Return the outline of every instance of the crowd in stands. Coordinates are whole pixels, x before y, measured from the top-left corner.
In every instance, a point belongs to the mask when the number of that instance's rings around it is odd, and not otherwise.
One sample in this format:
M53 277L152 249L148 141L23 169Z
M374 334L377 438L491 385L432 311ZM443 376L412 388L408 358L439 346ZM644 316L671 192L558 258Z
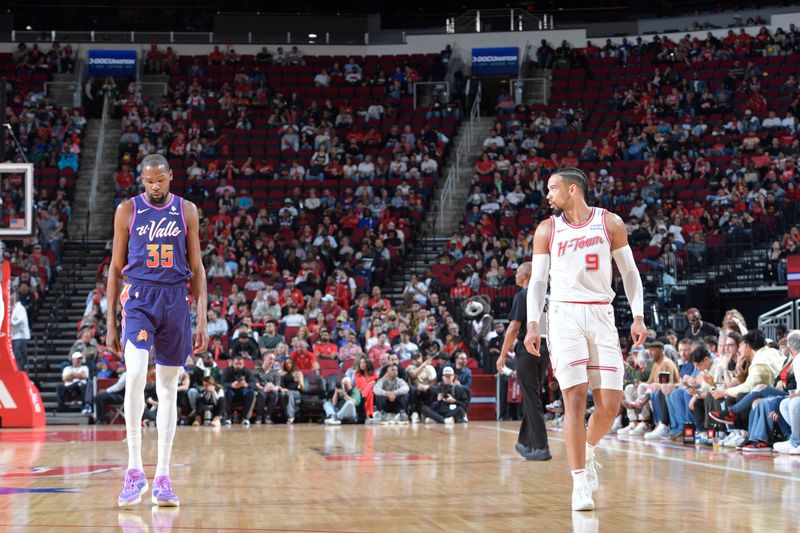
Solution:
M330 422L372 419L400 421L466 409L461 393L417 399L418 392L455 383L469 400L468 369L490 368L491 346L502 333L492 326L465 327L461 305L477 296L488 296L487 315L505 316L514 292L514 271L531 253L533 227L550 213L544 200L547 178L557 168L578 166L588 173L591 202L623 216L642 273L654 273L663 300L674 283L721 259L718 251L741 245L765 246L765 284L786 283L786 257L799 245L795 203L798 197L796 117L800 92L792 60L799 34L793 26L787 31L731 32L724 39L665 38L574 50L566 43L554 50L545 43L536 54L542 68L556 67L551 105L517 105L507 96L498 101L497 120L476 163L463 225L449 240L437 262L406 285L402 305L393 305L381 293L427 205L457 114L446 107L433 116L434 126L409 118L409 85L430 66L408 62L382 73L380 59L304 57L297 49L241 57L231 47L203 57L181 58L167 52L154 53L148 68L171 75L169 94L160 101L143 100L133 85L117 99L123 127L116 180L119 201L137 192L138 161L152 152L167 155L176 176L173 191L194 200L202 210L201 236L209 278L209 325L213 338L208 356L189 364L184 414L186 422L267 421L280 405L281 419L294 420L315 396ZM720 359L707 336L720 336L697 319L704 334L653 340L644 352L628 351L630 378L624 415L632 421L631 432L652 415L659 437L672 422L669 408L706 406L701 431L711 415L727 420L726 408L713 393L692 402L668 387L656 391L651 378L676 382L695 371L685 392L704 392L697 378ZM104 320L101 295L84 320L100 334ZM722 366L750 360L764 346L754 333L745 343L751 349ZM431 357L424 382L410 375ZM736 386L722 373L724 390ZM377 369L389 380L376 385ZM689 420L682 410L673 423ZM676 352L682 361L669 365Z
M201 210L201 242L208 279L210 352L187 368L189 386L182 414L186 423L267 422L279 411L281 420L324 416L330 425L343 421L409 422L424 419L440 422L466 421L472 371L481 356L480 341L471 343L468 331L463 341L452 312L459 313L458 306L448 308L424 282L414 279L398 308L380 292L409 246L429 201L459 115L453 109L413 110L409 94L413 81L433 70L441 56L342 58L303 57L297 49L245 56L216 48L206 57L179 57L155 47L148 57L149 69L171 73L169 94L159 101L143 99L133 84L115 98L123 124L116 181L119 202L138 192L138 164L145 155L159 152L169 158L175 177L172 191L195 201ZM87 298L87 312L80 327L91 331L102 355L90 357L89 372L100 358L117 365L102 336L106 310L103 294L107 265L98 270L98 287Z
M12 325L12 338L19 366L24 369L27 363L27 342L30 338L30 323L35 320L42 300L57 271L61 269L61 246L68 233L75 193L75 183L86 122L82 109L56 106L46 95L44 85L53 73L71 72L74 65L72 46L54 43L46 53L36 44L29 46L21 42L12 54L0 54L0 66L6 85L6 119L13 135L5 135L4 161L19 163L28 161L34 164L35 186L34 210L35 238L22 241L10 241L0 244L4 256L11 261ZM0 179L0 228L20 228L25 215L23 174L1 174Z
M483 143L483 151L475 163L464 223L448 242L434 273L435 282L466 294L497 294L498 287L513 285L513 270L530 252L534 227L551 213L544 200L548 177L556 168L581 167L589 179L590 204L605 207L624 218L641 272L652 273L650 287L666 302L677 281L734 255L737 249L753 245L764 248L764 285L786 284L786 258L798 247L797 204L800 194L797 167L800 143L796 135L799 89L794 64L800 32L792 25L788 31L729 32L726 37L684 38L676 42L657 36L650 42L627 43L572 49L566 42L556 49L543 42L537 53L540 68L556 68L550 105L517 104L505 94L496 107L497 121ZM496 311L502 311L509 298L493 298ZM456 288L460 280L452 273L460 272L469 290ZM465 260L473 266L468 271L461 270Z
M703 320L698 310L693 308L686 311L687 327L680 337L674 330L666 330L664 337L652 338L645 348L631 350L626 360L625 395L620 412L611 431L624 438L642 437L646 440L664 440L683 441L686 435L694 435L698 443L707 445L718 444L747 454L770 453L800 454L800 416L796 377L800 367L800 331L777 328L777 339L767 339L761 330L748 329L744 318L737 310L729 310L725 315L721 329ZM557 402L551 407L560 408Z

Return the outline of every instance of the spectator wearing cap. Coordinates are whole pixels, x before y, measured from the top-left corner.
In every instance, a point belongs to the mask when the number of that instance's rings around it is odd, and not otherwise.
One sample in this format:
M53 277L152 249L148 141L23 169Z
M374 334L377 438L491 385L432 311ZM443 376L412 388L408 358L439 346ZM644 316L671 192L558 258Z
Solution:
M336 384L332 397L328 400L324 402L323 407L326 415L325 424L330 425L339 425L343 422L356 422L358 419L358 407L361 403L362 397L358 389L354 387L351 378L347 377L343 377L340 384Z
M687 329L685 330L682 338L687 338L691 340L702 340L708 336L717 336L717 328L712 324L703 321L701 314L697 308L693 307L688 309L685 314L688 324Z
M455 373L452 367L447 366L442 370L442 383L431 388L430 399L429 403L422 406L421 410L423 415L435 422L449 424L466 421L466 411L468 403L467 393L459 385L455 383Z
M222 382L225 392L225 403L227 410L227 419L226 424L231 425L234 403L238 402L243 404L242 424L249 427L255 400L255 381L252 372L244 366L244 361L241 355L237 355L232 360L232 364L223 372Z
M241 332L240 330L238 337L231 348L231 357L234 359L240 357L254 361L260 357L259 347L249 332Z
M375 411L373 419L384 423L394 422L399 423L408 423L408 418L406 411L408 405L409 387L407 383L399 377L399 372L398 365L394 364L390 364L386 368L384 376L377 381L374 386L373 391L375 398Z
M629 426L620 430L619 434L626 434L632 436L643 436L649 429L649 424L651 409L651 395L657 390L661 390L661 385L676 383L680 380L677 367L673 361L664 355L664 344L658 340L647 345L646 350L652 363L651 371L645 383L632 383L627 385L624 390L624 399L621 405L628 410L628 417L631 422ZM664 372L667 376L665 384L660 383L660 376ZM660 420L667 419L662 412L656 417ZM652 407L658 409L661 407Z
M270 321L265 324L264 334L259 339L259 349L272 350L280 343L285 343L286 341L284 336L277 332L275 321Z
M56 390L58 406L58 411L63 411L65 407L65 400L68 398L75 398L84 401L84 411L83 415L91 412L91 405L85 402L86 391L89 375L89 369L84 363L82 352L76 351L71 354L71 364L63 369L62 374L62 382L58 384Z

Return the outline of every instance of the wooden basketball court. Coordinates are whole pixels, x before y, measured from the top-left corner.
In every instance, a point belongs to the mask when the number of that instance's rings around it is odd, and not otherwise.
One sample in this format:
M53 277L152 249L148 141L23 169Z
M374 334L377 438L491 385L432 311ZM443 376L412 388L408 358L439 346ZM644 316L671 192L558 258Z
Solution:
M389 531L752 531L771 532L798 531L797 507L800 502L800 457L776 456L745 457L740 453L702 447L607 438L599 451L601 490L595 497L597 511L579 514L570 512L571 487L561 433L550 431L553 461L528 464L513 451L518 426L514 423L474 422L467 426L346 426L335 428L312 425L177 429L171 474L182 505L178 510L154 510L147 499L133 510L121 511L115 506L127 457L123 426L0 431L0 531L123 531L127 532L210 531L368 532ZM152 479L156 454L156 429L144 428L143 448L147 474Z

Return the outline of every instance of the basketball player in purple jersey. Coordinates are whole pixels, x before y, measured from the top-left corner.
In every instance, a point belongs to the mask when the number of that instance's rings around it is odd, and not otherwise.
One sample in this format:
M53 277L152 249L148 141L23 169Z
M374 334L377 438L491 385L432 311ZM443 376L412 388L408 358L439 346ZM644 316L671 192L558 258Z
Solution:
M156 390L159 401L157 417L158 441L158 457L151 501L158 506L179 506L179 501L172 488L169 472L170 457L177 419L177 392L179 371L190 354L204 352L208 344L206 313L207 303L206 276L200 253L198 210L194 204L168 192L173 175L166 159L160 155L148 155L142 162L142 181L146 192L119 205L115 214L113 248L107 288L108 311L107 336L110 347L118 353L123 348L127 374L124 405L129 457L123 488L118 499L119 507L128 507L139 503L148 486L141 455L141 421L145 405L144 392L149 359L152 352L156 365ZM187 284L190 279L192 298L197 302L197 319L194 349L192 343ZM118 297L122 312L122 347L116 319L116 304Z

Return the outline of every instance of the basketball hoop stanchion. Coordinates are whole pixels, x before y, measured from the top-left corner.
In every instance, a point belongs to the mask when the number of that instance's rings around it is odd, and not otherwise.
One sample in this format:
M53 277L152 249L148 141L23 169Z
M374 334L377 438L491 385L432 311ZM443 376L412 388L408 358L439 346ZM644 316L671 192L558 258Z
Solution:
M3 309L2 318L0 322L0 428L44 427L46 416L40 394L25 372L19 370L12 350L10 321L11 309L9 308L10 266L9 261L2 261L2 276L0 280L0 305Z

